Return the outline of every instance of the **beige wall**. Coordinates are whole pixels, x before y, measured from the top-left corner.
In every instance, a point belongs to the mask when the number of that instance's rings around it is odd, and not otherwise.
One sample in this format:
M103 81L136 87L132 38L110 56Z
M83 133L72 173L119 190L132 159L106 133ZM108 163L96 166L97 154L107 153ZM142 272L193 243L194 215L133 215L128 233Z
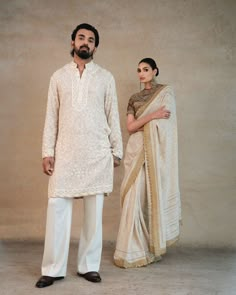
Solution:
M179 150L180 180L183 209L183 224L180 244L219 247L223 246L236 247L235 221L236 199L236 119L235 87L236 65L235 55L236 37L236 2L232 0L151 0L87 1L83 0L53 1L16 0L8 1L0 0L0 7L0 66L1 70L0 89L1 93L0 118L0 161L1 165L0 178L0 238L40 239L44 237L47 196L47 177L41 173L41 139L49 79L54 71L69 61L70 33L78 23L87 22L94 24L100 32L101 42L94 60L110 70L116 78L123 136L125 147L128 134L125 129L125 113L128 97L140 89L136 74L137 63L141 58L149 56L156 59L160 68L159 82L172 84L176 91L179 132ZM116 169L114 194L105 202L104 221L104 240L115 240L119 219L119 187L122 179L123 167ZM81 202L76 201L74 211L72 237L77 239L82 216Z

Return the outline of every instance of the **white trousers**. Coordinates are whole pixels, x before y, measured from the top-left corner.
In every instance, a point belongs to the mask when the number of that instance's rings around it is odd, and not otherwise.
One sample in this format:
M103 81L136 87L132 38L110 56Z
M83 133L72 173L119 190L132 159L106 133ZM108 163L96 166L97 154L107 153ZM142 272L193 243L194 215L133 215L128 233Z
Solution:
M49 198L48 202L47 219L44 252L42 264L42 275L54 277L66 276L69 250L71 227L73 198ZM90 271L99 271L102 251L102 216L104 196L102 193L98 195L84 197L83 201L84 203L84 218L80 238L79 246L78 250L77 271L83 274Z

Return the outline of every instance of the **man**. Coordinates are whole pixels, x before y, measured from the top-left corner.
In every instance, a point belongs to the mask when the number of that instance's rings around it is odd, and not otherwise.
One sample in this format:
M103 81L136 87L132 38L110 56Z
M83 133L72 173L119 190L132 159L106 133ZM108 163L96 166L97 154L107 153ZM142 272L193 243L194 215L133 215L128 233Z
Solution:
M77 274L92 282L100 282L101 278L99 272L102 248L102 213L104 196L110 193L113 188L113 167L119 166L123 153L118 108L114 78L110 73L93 62L93 56L99 44L99 34L93 26L84 23L77 26L71 36L72 55L73 61L57 71L52 75L49 88L47 108L43 138L43 170L49 177L47 223L46 228L45 245L42 266L42 277L36 282L36 287L41 288L52 285L54 281L62 279L66 276L71 224L73 198L83 198L84 206L84 219L81 231L77 265Z

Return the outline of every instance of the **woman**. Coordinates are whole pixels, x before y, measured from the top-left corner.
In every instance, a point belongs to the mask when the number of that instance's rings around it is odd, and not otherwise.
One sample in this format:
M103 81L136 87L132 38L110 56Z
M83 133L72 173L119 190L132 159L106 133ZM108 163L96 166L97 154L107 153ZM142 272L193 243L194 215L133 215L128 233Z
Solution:
M168 86L155 83L155 76L159 75L159 70L154 60L150 58L143 58L138 65L138 74L140 82L144 83L144 89L130 97L127 110L127 128L130 134L126 149L124 161L125 173L121 188L121 198L122 212L115 253L114 254L114 261L117 266L126 268L143 266L161 259L161 255L166 252L166 247L174 243L179 238L179 222L181 217L180 198L178 179L177 132L175 103L174 94L172 88Z

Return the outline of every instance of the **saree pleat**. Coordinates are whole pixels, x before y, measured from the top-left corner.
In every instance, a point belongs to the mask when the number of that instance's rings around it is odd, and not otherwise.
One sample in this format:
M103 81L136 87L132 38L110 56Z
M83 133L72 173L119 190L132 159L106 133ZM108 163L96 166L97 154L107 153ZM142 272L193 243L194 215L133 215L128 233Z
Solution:
M140 112L140 117L152 112L163 105L172 112L169 120L153 120L144 126L144 131L140 131L131 135L127 144L124 162L125 169L125 173L121 188L121 204L122 208L121 217L116 247L114 255L114 261L117 266L126 268L143 266L161 259L161 255L166 252L166 247L174 243L179 238L179 222L181 218L181 212L179 186L178 181L177 128L174 95L172 90L169 86L159 88L147 105Z

